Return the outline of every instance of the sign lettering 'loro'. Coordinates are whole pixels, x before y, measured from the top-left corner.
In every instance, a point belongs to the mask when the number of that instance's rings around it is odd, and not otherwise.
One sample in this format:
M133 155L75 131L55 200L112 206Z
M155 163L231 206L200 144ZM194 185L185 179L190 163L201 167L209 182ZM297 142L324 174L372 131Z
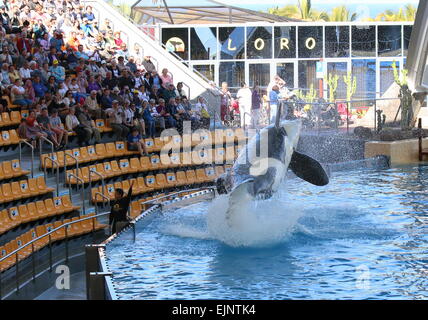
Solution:
M167 41L166 46L170 51L177 52L185 52L185 45L183 40L177 37L173 37ZM280 44L280 50L290 50L289 43L290 45L290 39L286 38L280 38L279 42ZM317 41L312 37L310 37L305 40L305 45L307 49L312 50L316 47ZM254 41L254 46L256 50L260 51L265 48L265 39L259 38ZM233 41L230 37L227 42L227 49L230 51L236 51L237 47L233 43Z

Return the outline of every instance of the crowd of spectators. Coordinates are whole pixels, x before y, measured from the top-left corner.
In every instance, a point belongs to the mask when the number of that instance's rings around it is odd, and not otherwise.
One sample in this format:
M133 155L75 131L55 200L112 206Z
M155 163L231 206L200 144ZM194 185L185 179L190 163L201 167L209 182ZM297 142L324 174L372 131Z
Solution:
M1 97L9 95L11 103L29 111L29 116L22 121L18 130L20 137L35 141L42 136L51 140L57 149L67 148L70 132L77 136L79 146L100 142L101 136L94 120L105 119L113 130L117 140L124 140L144 151L135 144L137 138L154 137L166 128L176 128L180 131L184 121L192 121L192 129L210 125L207 104L201 96L196 104L191 104L181 83L174 84L173 76L166 67L159 73L150 56L141 57L137 49L130 51L118 30L113 31L110 22L106 20L99 24L90 6L84 7L76 0L9 0L0 7L1 24L0 29L0 83ZM2 98L0 102L0 112L8 112L9 108L7 100Z

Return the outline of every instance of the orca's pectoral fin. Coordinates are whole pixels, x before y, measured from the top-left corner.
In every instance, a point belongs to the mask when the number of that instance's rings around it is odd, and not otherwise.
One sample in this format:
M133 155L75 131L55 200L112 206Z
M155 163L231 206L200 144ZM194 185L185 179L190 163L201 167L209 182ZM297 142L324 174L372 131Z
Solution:
M294 152L289 167L295 175L304 180L314 185L319 186L326 186L329 182L329 178L326 172L320 163L316 160L306 155L302 154L298 152Z

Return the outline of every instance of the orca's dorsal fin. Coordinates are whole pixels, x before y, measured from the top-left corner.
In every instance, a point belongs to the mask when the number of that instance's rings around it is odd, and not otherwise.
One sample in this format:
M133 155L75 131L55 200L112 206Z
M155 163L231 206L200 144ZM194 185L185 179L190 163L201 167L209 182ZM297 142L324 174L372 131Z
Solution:
M295 175L304 180L314 185L319 186L326 186L329 182L329 178L326 172L320 163L316 160L308 156L295 151L293 154L289 167Z

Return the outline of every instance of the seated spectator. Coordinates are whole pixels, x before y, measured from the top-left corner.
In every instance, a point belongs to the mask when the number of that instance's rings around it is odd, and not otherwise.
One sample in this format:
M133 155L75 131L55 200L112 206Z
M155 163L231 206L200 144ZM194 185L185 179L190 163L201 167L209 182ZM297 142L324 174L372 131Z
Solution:
M39 124L43 131L47 136L49 140L53 143L56 150L60 150L60 144L58 143L56 135L52 128L50 124L50 119L48 113L48 109L45 107L41 109L41 114L37 116L36 120L37 120L38 125Z
M93 119L99 119L103 118L103 114L102 110L99 105L97 99L97 91L93 90L92 90L90 94L85 101L85 103L87 106L90 114Z
M38 98L44 97L48 89L43 83L41 80L40 76L35 76L33 82L33 88L35 93L35 97Z
M26 94L26 90L25 89L22 85L23 85L22 80L18 79L16 79L13 86L12 85L11 92L12 104L17 105L19 105L25 107L29 107L32 103L32 102Z
M113 130L114 131L116 136L116 140L120 141L120 140L124 141L128 137L129 131L128 127L124 124L124 112L123 108L119 106L119 102L115 99L112 103L112 107L111 109L107 109L106 112L110 119L110 125Z
M34 147L36 146L36 141L41 137L47 137L47 134L43 132L42 128L40 126L37 122L36 117L36 112L33 110L31 110L28 117L27 117L25 126L26 130L25 137L30 140Z
M50 70L52 74L55 78L57 82L64 81L65 79L65 68L60 65L58 60L54 60L53 62L53 66L50 69Z
M67 115L65 120L66 128L69 132L75 132L78 138L78 142L79 146L83 146L85 143L89 145L90 136L90 132L86 131L84 126L81 125L78 119L75 114L76 111L74 106L69 109L69 114Z
M165 130L165 120L161 114L160 115L157 108L156 101L153 99L152 98L149 102L148 109L151 115L155 122L155 125L159 125L161 129L161 130Z
M90 116L88 107L86 105L81 108L79 113L78 115L78 119L80 123L84 128L87 132L89 137L89 140L93 138L94 138L94 143L98 145L101 141L101 136L100 132L96 126L94 121L92 120Z
M127 140L128 144L128 150L133 151L139 151L141 155L142 156L146 156L148 155L145 144L142 140L142 137L137 128L134 128L128 136Z
M177 124L177 123L172 114L168 112L168 110L165 104L165 100L163 99L159 99L159 104L157 107L157 111L164 119L166 124L167 123L168 123L170 128L175 128Z
M167 68L165 68L162 70L162 74L159 76L162 81L162 86L166 89L168 89L167 85L169 84L173 84L174 83L173 79L172 74L170 74Z
M147 128L146 132L148 135L148 137L153 138L155 137L155 128L156 122L155 124L155 119L152 112L151 111L150 104L146 101L144 101L142 105L142 115L144 120L146 124L146 128Z
M68 132L64 127L60 118L58 115L58 111L57 109L53 109L49 118L50 122L51 130L56 134L57 140L60 145L59 149L67 149L68 147Z
M156 68L152 61L150 56L146 56L145 55L144 60L142 63L146 72L150 74L157 70L156 69Z

